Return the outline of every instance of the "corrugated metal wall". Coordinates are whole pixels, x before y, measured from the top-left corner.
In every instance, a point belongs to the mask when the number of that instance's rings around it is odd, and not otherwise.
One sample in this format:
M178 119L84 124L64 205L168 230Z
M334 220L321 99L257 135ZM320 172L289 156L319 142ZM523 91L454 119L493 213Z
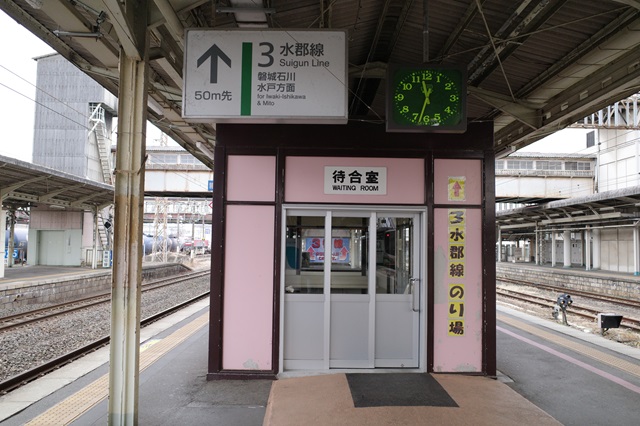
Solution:
M117 110L117 99L97 83L58 54L36 58L38 63L33 158L33 163L101 182L103 179L95 139L88 136L93 125L88 121L91 113L91 104L104 103L113 110ZM110 117L106 124L111 125Z

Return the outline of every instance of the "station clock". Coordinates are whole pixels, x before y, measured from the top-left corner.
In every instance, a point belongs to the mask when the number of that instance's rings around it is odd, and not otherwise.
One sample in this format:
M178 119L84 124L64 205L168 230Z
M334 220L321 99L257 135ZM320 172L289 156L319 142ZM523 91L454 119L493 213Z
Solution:
M456 67L424 64L420 65L396 65L390 64L387 73L386 102L386 119L388 132L422 132L445 133L463 133L467 128L466 105L466 69L462 67Z

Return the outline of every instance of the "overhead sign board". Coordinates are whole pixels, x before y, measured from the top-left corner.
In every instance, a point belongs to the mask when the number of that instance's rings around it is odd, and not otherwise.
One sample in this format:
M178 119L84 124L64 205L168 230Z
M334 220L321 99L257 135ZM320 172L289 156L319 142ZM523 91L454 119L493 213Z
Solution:
M346 30L317 30L295 31L271 30L239 30L187 29L186 34L182 117L190 121L203 122L267 123L319 123L344 124L347 120L347 55Z

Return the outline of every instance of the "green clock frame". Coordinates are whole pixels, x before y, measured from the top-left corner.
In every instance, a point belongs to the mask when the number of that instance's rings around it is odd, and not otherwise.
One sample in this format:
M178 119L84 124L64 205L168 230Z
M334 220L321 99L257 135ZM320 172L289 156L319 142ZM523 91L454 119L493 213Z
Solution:
M387 71L386 104L386 120L388 132L420 132L443 133L462 133L466 131L467 125L466 100L467 90L467 81L466 68L456 66L424 65L408 65L390 64Z

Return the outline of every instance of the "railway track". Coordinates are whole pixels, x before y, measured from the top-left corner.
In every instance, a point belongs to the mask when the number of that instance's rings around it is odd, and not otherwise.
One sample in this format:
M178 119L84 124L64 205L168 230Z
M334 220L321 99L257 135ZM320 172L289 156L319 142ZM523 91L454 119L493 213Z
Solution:
M0 395L5 394L36 379L69 363L110 343L110 336L108 335L87 344L64 355L51 360L1 382L0 383ZM150 316L140 321L141 327L148 325L189 305L209 296L209 292L205 292L195 297L183 302L163 311Z
M561 293L569 293L573 296L577 296L589 298L599 301L609 302L620 305L630 307L636 309L640 309L640 302L627 299L590 292L575 290L570 290L566 288L544 284L506 278L496 278L496 282L502 282L525 286L532 286L536 288Z
M56 317L56 316L68 314L76 311L93 307L110 301L110 292L107 292L46 307L8 316L0 317L0 333L11 329ZM177 276L168 277L144 283L141 291L145 292L168 286L179 284L191 279L198 278L209 274L209 271L196 271Z
M573 315L593 321L597 318L597 314L605 312L601 309L597 309L582 303L575 303L582 298L598 302L604 302L624 306L628 308L640 310L640 302L632 301L615 297L601 295L589 292L585 292L570 290L564 288L518 280L499 278L497 282L505 282L518 285L518 286L531 287L561 294L568 293L573 298L574 302L566 311L568 315ZM496 290L498 296L542 307L548 307L551 311L556 304L557 297L533 295L525 292L512 289L506 289L498 287ZM635 318L624 315L621 323L621 327L626 327L636 332L640 332L640 319Z

